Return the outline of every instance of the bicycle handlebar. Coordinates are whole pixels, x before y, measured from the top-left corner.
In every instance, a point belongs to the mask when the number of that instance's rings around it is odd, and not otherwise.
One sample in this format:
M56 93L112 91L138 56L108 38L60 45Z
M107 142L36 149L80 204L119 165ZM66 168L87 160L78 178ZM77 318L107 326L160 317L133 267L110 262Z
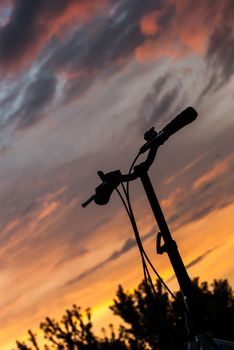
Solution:
M140 153L144 153L152 147L157 145L157 147L161 145L171 136L185 126L189 124L194 121L197 117L198 114L194 108L190 107L188 107L178 115L170 122L158 133L156 135L153 139L148 142L145 143L140 149Z
M147 171L153 162L158 148L160 146L171 136L185 126L191 123L196 119L198 114L194 108L188 107L178 115L170 122L158 133L153 128L149 130L151 135L148 139L146 136L147 142L139 149L139 155L149 150L146 160L140 165L144 165ZM108 202L112 192L122 182L130 181L134 180L140 176L134 171L134 172L130 174L124 175L118 170L105 174L100 171L97 173L103 182L95 189L95 193L86 201L82 205L82 207L85 207L93 201L93 199L96 204L103 205Z

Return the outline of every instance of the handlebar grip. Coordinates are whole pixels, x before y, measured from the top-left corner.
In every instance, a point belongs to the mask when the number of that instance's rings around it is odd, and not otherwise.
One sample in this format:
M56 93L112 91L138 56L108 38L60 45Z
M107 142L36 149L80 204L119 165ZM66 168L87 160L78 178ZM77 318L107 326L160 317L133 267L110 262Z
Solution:
M157 147L161 145L172 135L178 131L185 126L191 123L196 119L198 114L194 108L192 107L188 107L178 115L170 122L150 141L144 144L140 149L139 153L143 153L150 149L153 146L157 146Z
M198 114L195 109L191 107L188 107L178 115L162 129L164 136L163 138L165 142L165 140L185 126L191 123L196 119Z
M95 196L96 195L93 195L83 203L81 204L83 208L84 208L88 205L94 200Z

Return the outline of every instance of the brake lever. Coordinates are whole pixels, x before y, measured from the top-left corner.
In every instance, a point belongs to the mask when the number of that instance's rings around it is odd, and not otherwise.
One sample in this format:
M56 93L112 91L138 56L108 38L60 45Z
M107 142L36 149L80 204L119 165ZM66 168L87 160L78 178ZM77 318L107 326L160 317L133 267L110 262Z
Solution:
M118 187L121 181L122 174L121 174L120 170L116 170L105 174L101 171L96 172L100 178L102 182L95 190L95 194L94 194L86 201L82 204L81 203L82 207L86 207L88 205L93 201L97 204L99 205L103 205L107 204L114 189Z

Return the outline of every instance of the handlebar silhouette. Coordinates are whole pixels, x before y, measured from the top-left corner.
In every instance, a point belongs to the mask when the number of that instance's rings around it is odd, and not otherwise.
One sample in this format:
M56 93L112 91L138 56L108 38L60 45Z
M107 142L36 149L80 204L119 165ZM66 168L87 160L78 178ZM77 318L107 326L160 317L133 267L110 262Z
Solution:
M196 119L198 114L193 107L188 107L178 115L170 122L160 131L158 133L152 128L147 132L145 134L145 139L148 141L139 149L139 155L149 150L148 156L144 163L145 167L150 167L154 160L158 147L162 145L168 138L185 126L191 123ZM138 175L134 173L126 175L123 174L119 170L104 174L99 170L98 174L102 181L102 183L95 189L95 193L87 200L82 204L82 207L85 207L93 201L97 204L102 205L107 204L112 193L114 189L118 187L121 182L131 181L136 179Z
M192 107L188 107L178 115L170 122L158 133L156 135L153 139L148 142L145 143L140 149L140 153L143 153L150 149L151 147L155 146L159 146L163 144L168 138L181 129L185 126L191 123L196 119L198 114L194 108Z

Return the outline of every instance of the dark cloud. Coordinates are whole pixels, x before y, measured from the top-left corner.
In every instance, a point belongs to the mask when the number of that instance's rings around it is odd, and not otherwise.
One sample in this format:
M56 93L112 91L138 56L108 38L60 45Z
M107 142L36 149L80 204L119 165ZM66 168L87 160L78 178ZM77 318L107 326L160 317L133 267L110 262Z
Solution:
M177 208L177 212L170 217L169 218L169 222L170 224L179 223L179 225L183 225L190 222L198 220L205 216L214 210L214 207L212 203L211 205L203 206L202 208L193 206L193 209L186 207L182 209L183 208Z
M121 256L125 254L130 250L135 247L136 247L136 243L135 239L130 238L125 241L125 242L122 247L117 251L113 252L109 257L93 267L83 272L73 279L67 282L66 282L65 286L75 284L92 274L103 267L110 262L115 260L119 258ZM154 234L155 234L155 229L153 229L142 237L142 241L146 240Z
M75 78L71 79L67 81L64 87L63 92L63 98L65 102L69 102L71 100L76 97L79 97L85 93L89 88L92 85L94 78L93 74L82 74Z
M144 130L155 125L158 126L170 113L178 97L181 97L180 82L173 79L173 73L169 71L163 75L156 79L151 89L145 96L143 100L139 109L138 117L137 126L141 134Z
M39 11L43 2L44 1L30 2L26 0L20 1L16 1L15 0L11 17L8 23L4 27L0 29L0 61L4 62L8 62L13 60L20 56L34 43L37 38L38 32L36 21L39 15Z
M129 238L124 244L122 248L120 250L115 252L109 257L109 261L115 260L116 259L120 256L128 251L133 248L136 244L135 240L131 238Z
M61 0L54 2L43 0L39 0L35 2L24 0L13 0L12 12L8 23L0 29L0 62L7 65L10 63L17 65L19 61L25 60L25 56L30 55L32 50L39 50L41 46L44 46L50 38L53 33L54 20L57 20L57 25L59 29L59 19L63 17L66 12L70 7L79 5L81 6L92 5L89 1L81 0L76 1L72 0ZM93 8L96 6L96 1L93 1ZM79 16L79 11L76 7L77 14Z
M214 29L210 36L207 49L206 56L207 65L210 71L210 77L203 90L200 96L200 98L204 97L207 93L215 91L221 87L231 79L234 73L234 37L233 28L234 8L233 1L223 1L224 6L220 22L214 26Z
M194 266L200 262L207 257L207 256L220 247L221 246L216 246L206 251L200 255L198 256L187 264L186 265L185 267L188 269ZM175 275L171 276L169 279L168 278L166 282L169 282L175 279Z
M15 111L8 110L10 102L25 89L25 82L20 86L9 92L2 102L3 121L7 125L18 119L18 128L24 128L33 124L43 117L46 106L50 103L55 91L56 79L56 73L63 73L68 81L64 84L60 103L68 102L74 98L84 94L97 77L113 74L123 67L125 62L132 57L135 48L142 44L146 39L141 30L140 25L140 18L154 10L159 10L162 6L161 1L148 0L143 3L139 0L132 0L128 2L122 1L114 2L112 14L105 13L96 17L85 24L74 27L64 35L62 40L56 35L44 41L39 60L43 63L37 75L27 88ZM85 5L85 0L76 1L59 1L54 4L41 0L34 4L25 0L21 2L17 1L13 2L13 10L8 24L0 29L0 61L8 63L12 61L19 61L32 50L50 29L50 24L54 19L58 20L68 8L78 4Z
M219 81L219 76L217 72L212 72L212 74L208 77L208 81L206 82L204 87L198 97L198 104L200 104L203 99L204 98L211 92L216 90L218 85L217 85Z
M126 253L130 250L136 246L136 240L131 238L130 238L126 240L126 241L120 250L116 251L109 257L107 262L117 259L117 258ZM155 229L152 230L142 237L142 242L143 242L153 235L154 233L155 235Z
M210 38L209 43L207 54L207 59L212 66L214 70L216 70L220 73L222 81L226 82L230 79L234 72L234 59L233 61L234 53L234 41L233 26L233 22L229 24L225 21L223 24L214 31ZM234 17L234 10L233 15Z
M179 87L177 86L164 93L156 105L156 100L154 105L150 116L149 115L149 119L148 123L153 124L155 124L155 121L160 121L160 119L164 119L167 114L169 113L170 109L174 103L179 94Z
M215 247L213 248L208 250L199 256L194 259L186 265L186 267L187 269L192 267L201 261L207 256L219 247Z
M92 84L97 77L101 77L105 74L112 74L122 68L128 59L132 58L135 49L143 44L147 38L142 32L140 25L141 18L153 11L160 11L157 20L157 25L165 32L178 12L176 6L169 6L161 1L148 0L143 2L139 0L121 1L110 1L112 8L112 12L96 15L87 23L76 27L71 26L61 40L56 34L45 40L44 37L49 30L54 19L58 20L70 8L75 4L86 5L84 0L77 1L71 0L67 1L61 0L53 4L44 0L40 0L34 3L23 0L21 1L14 1L12 13L8 24L0 29L0 61L10 62L24 57L42 38L43 42L40 53L44 63L39 75L45 70L49 70L52 75L60 72L66 74L68 81L64 86L62 102L70 100L84 93ZM233 6L228 1L228 5L225 9L225 15L229 19L224 26L218 26L211 36L207 53L207 60L212 67L219 65L222 76L228 77L233 70L233 39L230 27L232 23L230 14L233 10ZM174 86L158 98L156 103L148 109L152 110L146 115L142 113L142 118L146 118L149 125L154 123L155 119L160 117L169 110L178 95L178 86ZM216 76L212 75L204 90L206 94L214 84ZM155 93L151 92L153 100L158 92L155 87ZM187 8L191 13L192 3ZM26 126L28 122L22 122L22 127ZM94 6L98 7L98 3L94 2ZM157 34L153 40L157 41ZM220 45L220 38L224 39ZM32 119L36 118L37 111ZM143 105L142 110L147 107Z
M34 124L40 120L44 115L45 108L49 105L53 98L56 90L56 79L54 76L46 75L42 75L35 78L26 88L20 105L14 114L9 117L9 121L17 120L18 125L18 129L22 129L30 126Z
M0 105L1 109L0 114L0 127L3 128L11 127L13 123L17 129L24 129L35 124L42 119L50 106L56 92L57 78L51 73L41 71L26 79L22 76L19 80L8 85L7 84L5 89L6 93L2 96L0 96ZM1 86L4 90L4 81Z
M44 71L51 71L51 76L60 73L65 74L67 81L64 85L61 102L69 101L76 97L84 94L89 88L97 77L102 77L117 71L132 57L135 49L143 44L147 38L142 32L140 25L141 18L153 11L160 11L156 23L164 32L178 11L175 6L162 6L162 1L151 1L133 0L129 1L111 1L113 7L111 14L100 14L84 25L75 27L60 40L59 36L54 36L47 43L40 55L44 62L38 76L39 81ZM36 42L36 35L40 36L40 29L43 33L43 28L37 29L37 22L49 23L51 19L59 17L73 2L60 1L54 5L41 0L36 5L28 4L25 0L20 3L15 4L9 24L1 30L10 33L18 30L19 38L9 48L16 56L18 51L14 49L14 45L22 46L22 50L26 50L31 45L29 41ZM151 92L146 96L139 114L145 125L150 126L163 119L177 100L179 93L180 85L174 83L170 88L164 89L164 83L172 81L172 73L168 72L159 78L154 85ZM40 118L36 106L35 111L28 115L28 122L23 111L24 106L20 106L15 114L24 115L20 127L26 126ZM30 35L21 32L18 27L24 19L24 12L30 20L27 26L23 26L25 31L29 31L31 27L36 28L30 31ZM214 45L210 45L210 52ZM9 50L4 50L6 55ZM27 41L24 37L30 37ZM21 36L25 39L20 40ZM157 34L154 39L157 40Z
M79 18L79 11L82 6L93 14L97 11L98 7L102 7L102 1L76 0L60 0L52 3L45 0L39 0L36 2L31 2L24 0L19 1L15 0L12 7L12 12L8 23L0 29L0 62L8 64L11 62L17 63L17 59L21 60L31 51L47 44L52 37L53 31L54 20L58 21L56 24L59 29L58 23L61 17L61 25L64 25L62 18L66 12L74 7L74 11L68 14L67 23L73 15ZM95 28L91 25L89 33L91 42L86 39L85 43L78 45L77 40L81 33L76 33L66 45L67 53L62 53L61 60L68 62L66 57L73 61L78 53L81 61L86 59L88 67L103 65L107 60L115 59L122 51L122 55L132 52L134 48L144 40L139 27L139 19L146 13L159 8L161 5L162 1L158 0L157 1L149 0L143 2L139 0L132 1L120 1L112 3L114 15L110 18L101 18L100 15L96 21ZM79 62L73 62L70 66L79 66ZM95 34L91 32L94 28ZM82 10L80 15L82 18ZM60 55L62 50L59 50Z
M164 11L160 17L159 17L157 22L160 27L165 30L166 30L168 26L171 22L173 18L176 14L176 5L172 5L167 8L164 8Z
M98 76L105 74L112 73L122 68L126 60L132 57L135 48L142 44L146 39L141 30L140 25L140 21L141 17L153 10L159 10L161 6L161 2L148 0L143 3L139 0L132 0L128 2L124 1L119 1L112 15L94 18L92 22L74 31L67 39L62 42L58 41L57 42L44 66L47 69L51 69L60 72L65 72L69 75L75 72L80 72L80 76L68 83L65 92L69 100L75 93L81 93L90 86L93 80Z

